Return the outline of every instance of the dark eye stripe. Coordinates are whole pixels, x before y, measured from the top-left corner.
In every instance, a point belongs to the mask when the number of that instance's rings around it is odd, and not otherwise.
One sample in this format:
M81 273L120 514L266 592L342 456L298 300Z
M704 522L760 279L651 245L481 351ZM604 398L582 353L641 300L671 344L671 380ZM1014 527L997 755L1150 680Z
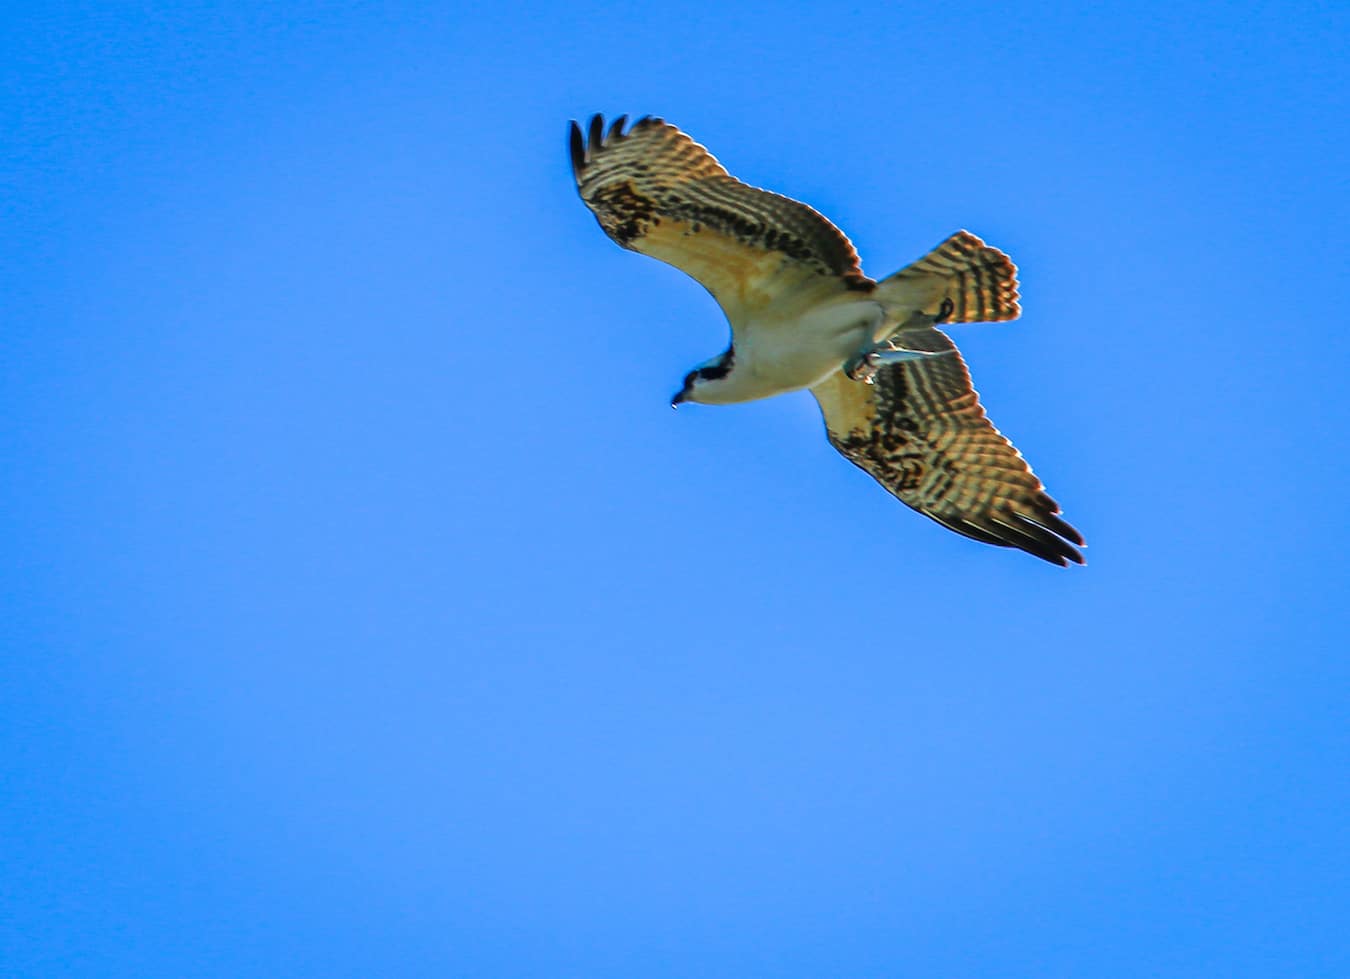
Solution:
M696 372L703 380L714 380L723 377L732 369L735 353L733 345L727 350L718 363L700 368Z

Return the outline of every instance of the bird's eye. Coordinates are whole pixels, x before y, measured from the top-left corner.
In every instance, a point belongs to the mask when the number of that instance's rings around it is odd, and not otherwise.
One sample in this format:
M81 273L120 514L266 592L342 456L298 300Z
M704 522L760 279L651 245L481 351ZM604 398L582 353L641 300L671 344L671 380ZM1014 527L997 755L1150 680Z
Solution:
M693 370L686 375L683 382L683 386L687 388L691 387L697 377L699 377L701 372L698 370Z

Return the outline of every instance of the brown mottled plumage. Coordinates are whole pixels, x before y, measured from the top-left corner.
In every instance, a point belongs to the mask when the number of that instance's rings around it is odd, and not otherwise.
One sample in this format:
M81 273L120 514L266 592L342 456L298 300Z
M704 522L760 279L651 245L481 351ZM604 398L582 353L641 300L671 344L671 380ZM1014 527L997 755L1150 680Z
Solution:
M988 420L954 343L939 330L906 333L905 344L910 349L951 352L947 356L927 358L881 367L871 385L858 384L837 372L812 389L825 418L829 440L842 454L912 508L959 533L987 543L1016 547L1056 564L1083 563L1082 555L1073 545L1084 545L1080 533L1058 516L1060 509L1017 451Z
M733 324L733 348L687 377L680 399L724 404L808 386L820 404L832 445L906 504L956 532L986 543L1015 547L1055 564L1082 563L1082 536L1058 515L1060 511L1022 458L988 421L953 342L934 323L1013 320L1020 314L1015 266L1006 255L967 232L959 231L912 265L879 282L864 276L854 246L834 225L806 204L739 182L690 137L659 119L644 118L624 132L625 116L606 129L597 114L584 132L572 123L571 159L580 195L607 234L623 247L672 263L711 291ZM842 370L854 347L838 347L844 326L882 348L943 354L881 364L867 383L852 379ZM732 391L734 378L773 374L777 368L780 381Z
M614 121L605 135L600 115L592 119L586 137L573 122L570 151L580 194L607 234L620 245L672 264L701 282L727 310L765 305L801 288L870 289L875 285L862 274L854 246L835 226L808 205L738 182L703 148L678 129L658 119L644 117L623 133L624 116Z

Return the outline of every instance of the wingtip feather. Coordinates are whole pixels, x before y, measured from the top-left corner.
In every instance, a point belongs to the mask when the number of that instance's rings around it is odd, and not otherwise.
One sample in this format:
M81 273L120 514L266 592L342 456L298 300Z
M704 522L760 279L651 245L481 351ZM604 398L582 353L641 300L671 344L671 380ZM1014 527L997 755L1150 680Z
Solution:
M586 163L586 157L585 146L581 130L577 122L573 119L570 124L569 139L569 145L571 161L574 173L578 178Z
M1031 516L1020 513L1013 513L1018 532L1031 538L1038 545L1036 549L1029 552L1058 564L1062 567L1067 567L1070 562L1078 564L1084 563L1081 553L1064 539L1040 525L1040 516Z

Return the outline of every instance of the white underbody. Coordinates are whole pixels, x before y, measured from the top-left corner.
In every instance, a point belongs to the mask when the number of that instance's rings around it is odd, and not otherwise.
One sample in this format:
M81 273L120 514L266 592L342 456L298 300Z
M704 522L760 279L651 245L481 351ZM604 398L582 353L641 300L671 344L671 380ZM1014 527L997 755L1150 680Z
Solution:
M859 351L876 340L886 317L883 305L871 300L837 295L824 302L783 315L764 315L738 323L733 321L734 357L731 370L724 377L698 381L693 387L688 400L709 404L727 404L755 400L814 386L839 369Z

